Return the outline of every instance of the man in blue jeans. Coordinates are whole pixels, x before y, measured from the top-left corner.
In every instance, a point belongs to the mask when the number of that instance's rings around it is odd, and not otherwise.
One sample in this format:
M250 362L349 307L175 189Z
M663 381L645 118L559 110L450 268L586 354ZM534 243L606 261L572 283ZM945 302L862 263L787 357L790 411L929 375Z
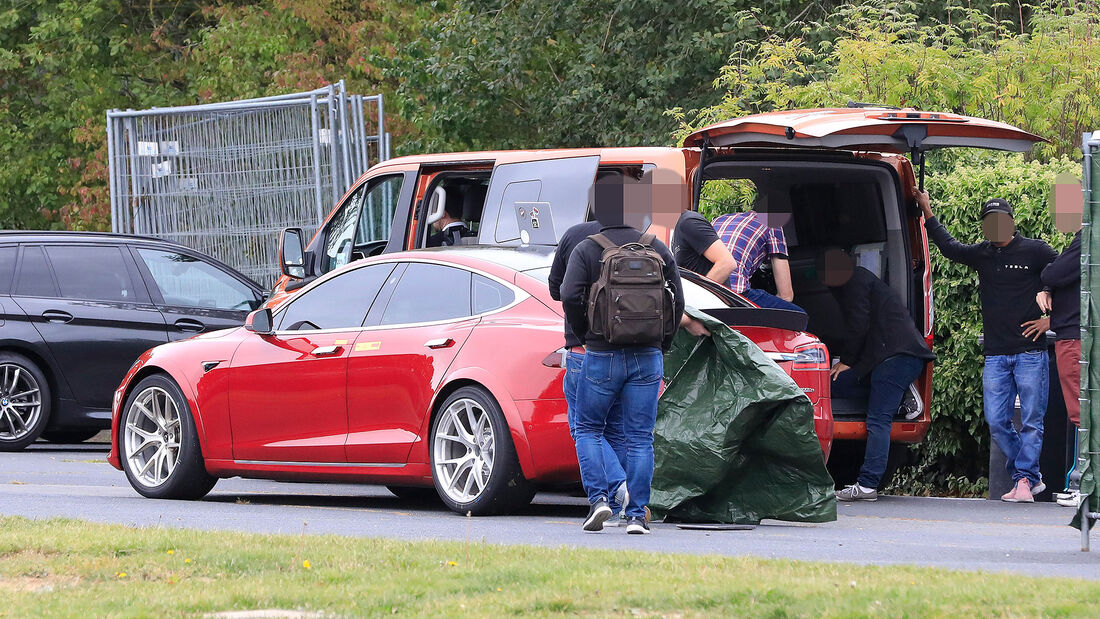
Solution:
M615 435L621 426L626 448L626 475L629 497L626 508L628 534L650 533L645 517L653 471L653 432L663 371L663 349L671 345L672 335L650 346L613 346L604 337L589 330L587 311L588 291L600 276L602 248L595 240L585 239L577 245L570 256L561 290L563 306L568 322L577 338L586 344L582 373L577 385L576 408L576 445L582 481L590 502L590 511L581 527L587 532L599 532L612 513L608 500L607 464L602 443L604 438L614 447L620 438ZM625 224L623 204L612 200L595 200L595 215L602 226L600 233L616 245L638 241L643 233ZM684 298L676 264L670 251L662 242L654 240L652 246L664 263L662 274L675 299L672 325L680 322L684 305Z
M1011 205L1004 199L992 198L981 207L980 220L987 241L975 244L963 244L954 239L933 215L927 193L917 191L915 198L923 212L928 235L947 259L972 267L978 274L983 323L985 364L983 376L983 394L984 410L992 438L1006 456L1006 467L1014 481L1013 489L1001 497L1005 502L1034 502L1034 495L1046 489L1038 468L1049 387L1049 363L1045 335L1050 323L1049 318L1041 315L1034 298L1042 290L1041 271L1058 256L1046 242L1021 236L1016 229ZM1017 395L1020 401L1022 428L1018 433L1011 420Z
M935 356L928 347L898 294L870 271L856 266L848 255L839 249L825 251L818 263L824 284L830 288L845 319L844 337L828 344L837 361L830 372L833 380L832 397L841 398L864 394L868 400L866 419L867 437L864 459L857 482L837 492L835 497L841 501L875 501L888 461L892 423L906 392Z

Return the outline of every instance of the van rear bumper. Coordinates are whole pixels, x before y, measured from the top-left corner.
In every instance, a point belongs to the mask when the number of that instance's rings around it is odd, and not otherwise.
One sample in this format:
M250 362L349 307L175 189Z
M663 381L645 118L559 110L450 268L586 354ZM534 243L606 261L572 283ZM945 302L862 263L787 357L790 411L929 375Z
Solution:
M928 419L921 418L913 421L895 421L892 426L891 435L891 442L906 443L919 443L924 441L930 428L930 423ZM861 421L834 419L834 440L866 440L867 434L865 422Z

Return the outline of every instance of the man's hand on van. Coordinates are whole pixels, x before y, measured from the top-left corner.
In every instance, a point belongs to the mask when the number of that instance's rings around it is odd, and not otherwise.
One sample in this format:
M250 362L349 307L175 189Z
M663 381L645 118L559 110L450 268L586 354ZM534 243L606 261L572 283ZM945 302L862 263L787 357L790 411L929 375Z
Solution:
M1024 328L1023 335L1037 342L1049 329L1050 321L1049 317L1043 317L1038 319L1025 322L1020 326Z
M918 206L919 206L926 220L934 216L930 206L930 201L929 194L925 191L921 191L915 187L913 190L913 196Z
M850 367L842 362L838 362L834 364L830 371L831 380L835 381L839 375L841 373L850 369Z
M696 337L701 337L710 336L711 332L706 327L703 323L683 313L680 324L687 332Z
M1036 302L1041 311L1045 314L1048 314L1052 308L1052 300L1051 293L1046 290L1042 290L1036 296Z

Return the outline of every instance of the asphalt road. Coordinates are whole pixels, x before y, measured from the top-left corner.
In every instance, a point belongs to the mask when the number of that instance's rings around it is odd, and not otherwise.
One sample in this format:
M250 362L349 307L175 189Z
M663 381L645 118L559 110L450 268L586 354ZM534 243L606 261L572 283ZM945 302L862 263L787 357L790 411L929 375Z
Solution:
M655 522L652 536L626 536L624 529L608 529L600 534L583 534L579 525L586 512L585 499L558 493L540 493L526 511L509 517L467 518L435 505L397 499L383 487L339 484L291 483L235 479L221 480L206 499L197 503L143 499L130 488L123 474L106 464L106 443L59 446L39 443L23 453L0 453L0 514L44 518L60 516L131 525L299 534L332 534L406 539L471 540L505 544L523 544L732 555L868 564L913 564L955 569L1018 572L1041 576L1064 576L1100 580L1100 538L1093 553L1080 552L1080 533L1067 526L1072 510L1051 504L1015 505L986 500L885 497L874 503L841 504L838 522L823 524L798 524L767 521L749 531L690 531Z

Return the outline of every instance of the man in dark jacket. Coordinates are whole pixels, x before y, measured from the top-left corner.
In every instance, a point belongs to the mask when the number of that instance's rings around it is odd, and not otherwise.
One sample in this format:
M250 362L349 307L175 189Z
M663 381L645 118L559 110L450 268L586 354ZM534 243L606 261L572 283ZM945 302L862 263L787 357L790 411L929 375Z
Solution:
M1046 489L1038 470L1049 385L1048 357L1044 337L1050 321L1042 317L1034 298L1041 288L1040 273L1057 255L1044 241L1023 237L1016 231L1012 206L1004 199L991 199L984 204L980 212L981 225L987 241L976 244L963 244L954 239L932 213L927 193L917 192L915 197L923 212L928 235L946 258L973 268L978 274L984 337L983 405L992 438L1006 456L1006 467L1015 482L1013 489L1001 497L1006 502L1033 502L1033 495ZM1014 404L1019 395L1023 431L1017 432L1012 422Z
M428 237L427 247L453 246L462 244L461 238L473 236L473 233L462 220L462 204L456 201L447 203L442 217L431 225L436 232Z
M588 330L587 293L600 276L603 248L595 241L585 238L571 252L561 289L562 301L568 323L577 339L584 342L586 351L576 397L576 446L582 481L590 502L590 511L582 527L586 531L600 531L612 512L608 504L608 486L601 438L605 436L610 445L625 444L627 485L630 491L626 510L628 534L650 533L645 517L653 471L653 434L660 386L663 375L663 350L671 345L672 335L651 346L622 347L613 345L601 336ZM624 205L613 200L596 200L595 216L602 226L600 232L616 245L638 241L643 233L625 224ZM684 306L684 297L675 260L666 246L658 240L651 245L664 262L663 278L674 294L674 319L679 324ZM616 401L622 402L617 414L614 405ZM616 436L620 426L624 436ZM613 416L621 413L621 421Z
M1050 264L1041 273L1042 291L1035 297L1040 310L1050 314L1050 327L1055 333L1055 351L1057 368L1069 419L1076 426L1080 426L1080 360L1081 354L1080 331L1081 271L1081 231L1078 230L1069 246Z
M845 336L832 347L836 362L831 371L832 378L837 383L833 391L834 398L843 396L843 386L858 383L869 388L866 422L867 436L864 461L857 482L836 493L839 501L875 501L878 497L878 489L887 465L892 422L906 391L935 356L928 347L897 293L867 269L855 266L848 255L838 249L825 252L818 268L824 275L823 279L836 298L845 320Z

